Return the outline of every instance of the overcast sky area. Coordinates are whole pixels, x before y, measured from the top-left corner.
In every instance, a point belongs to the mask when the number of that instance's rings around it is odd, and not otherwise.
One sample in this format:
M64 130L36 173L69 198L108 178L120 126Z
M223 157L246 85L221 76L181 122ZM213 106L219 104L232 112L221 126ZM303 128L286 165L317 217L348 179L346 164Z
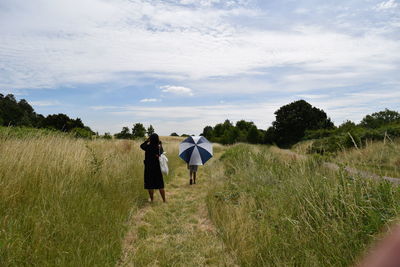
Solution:
M214 125L228 119L234 122L241 119L252 121L261 129L267 129L275 118L274 113L279 107L296 100L303 99L326 112L337 126L346 120L359 122L364 116L387 108L400 111L400 0L377 1L373 0L320 1L314 0L115 0L0 0L0 94L13 93L18 99L25 98L40 114L64 113L73 118L78 117L95 131L117 133L124 126L131 126L139 121L147 127L151 124L160 135L168 135L173 132L198 135L206 125Z

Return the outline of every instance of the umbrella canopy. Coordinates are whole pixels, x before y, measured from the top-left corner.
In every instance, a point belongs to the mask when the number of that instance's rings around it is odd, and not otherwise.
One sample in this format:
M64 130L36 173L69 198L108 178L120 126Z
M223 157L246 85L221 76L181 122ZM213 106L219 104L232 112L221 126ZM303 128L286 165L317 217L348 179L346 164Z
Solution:
M180 143L179 148L179 156L186 162L190 165L203 165L207 161L213 156L212 144L203 136L190 136Z

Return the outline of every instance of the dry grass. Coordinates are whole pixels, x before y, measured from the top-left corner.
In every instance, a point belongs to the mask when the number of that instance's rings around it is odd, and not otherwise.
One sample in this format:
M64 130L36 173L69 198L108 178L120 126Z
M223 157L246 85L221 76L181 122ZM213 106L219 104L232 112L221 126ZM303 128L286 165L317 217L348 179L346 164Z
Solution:
M126 222L132 209L138 209L148 198L143 186L143 154L137 142L125 140L100 140L90 141L72 138L61 135L43 135L37 134L24 138L8 135L0 135L0 211L0 266L19 266L29 264L41 266L57 265L80 266L101 266L114 265L121 253L121 241L126 231ZM170 141L164 145L166 151L172 154L177 153L177 144ZM172 170L177 162L172 159L170 165Z
M359 169L372 172L384 176L388 176L400 178L400 140L393 142L394 141L381 142L367 143L363 149L353 149L346 151L338 153L338 155L334 157L334 161L339 164L353 167Z

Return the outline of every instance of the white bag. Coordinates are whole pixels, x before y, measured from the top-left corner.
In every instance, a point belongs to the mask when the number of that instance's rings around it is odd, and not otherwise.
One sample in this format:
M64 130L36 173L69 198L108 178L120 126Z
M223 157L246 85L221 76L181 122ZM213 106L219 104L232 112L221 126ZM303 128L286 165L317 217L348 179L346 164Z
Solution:
M162 173L163 173L168 175L169 171L168 164L168 159L165 154L167 153L163 152L165 153L161 154L159 158L160 166Z

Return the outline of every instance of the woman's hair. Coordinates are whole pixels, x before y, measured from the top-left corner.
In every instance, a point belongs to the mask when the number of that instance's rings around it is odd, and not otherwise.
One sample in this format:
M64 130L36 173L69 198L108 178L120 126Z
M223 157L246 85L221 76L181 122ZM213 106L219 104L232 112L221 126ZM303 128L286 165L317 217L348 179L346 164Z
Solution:
M159 145L160 142L159 137L156 133L152 133L154 134L151 134L149 138L150 140L150 144L153 145Z

